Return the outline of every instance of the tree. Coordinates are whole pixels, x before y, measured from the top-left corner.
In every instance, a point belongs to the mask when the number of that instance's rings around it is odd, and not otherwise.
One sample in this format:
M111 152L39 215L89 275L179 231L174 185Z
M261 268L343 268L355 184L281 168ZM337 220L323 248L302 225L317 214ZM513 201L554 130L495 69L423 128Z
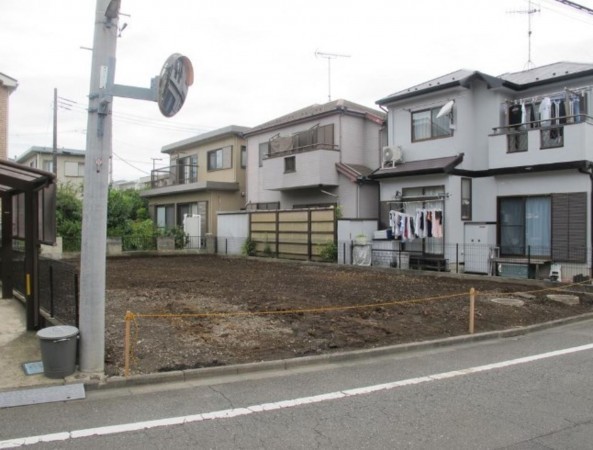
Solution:
M63 245L65 250L78 250L81 233L82 213L82 202L79 196L80 193L78 189L69 184L59 184L56 194L56 226L57 234L63 238Z
M150 245L155 235L154 225L148 214L148 202L140 196L139 192L134 190L121 191L110 188L108 195L107 216L107 236L126 237L134 237L134 246L139 247ZM60 184L57 191L56 200L56 218L57 234L63 238L64 249L68 251L76 251L80 249L80 241L82 225L82 201L80 197L80 190L68 184Z
M107 228L108 235L115 236L122 236L138 232L138 228L133 225L135 224L148 221L152 222L148 214L148 202L140 196L139 191L133 190L116 190L110 188L108 195ZM146 230L145 224L141 229ZM151 234L155 231L151 229Z

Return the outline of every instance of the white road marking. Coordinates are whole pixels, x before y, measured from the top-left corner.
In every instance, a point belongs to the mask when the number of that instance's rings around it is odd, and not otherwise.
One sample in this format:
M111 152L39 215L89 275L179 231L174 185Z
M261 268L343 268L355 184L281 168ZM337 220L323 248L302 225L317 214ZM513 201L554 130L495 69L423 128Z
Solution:
M593 343L589 344L520 358L474 367L376 385L334 392L313 396L262 404L241 408L237 408L184 416L109 426L92 428L5 440L0 442L0 449L7 449L40 443L62 441L87 437L109 435L168 426L212 420L225 419L305 405L355 396L366 395L376 392L395 389L401 387L469 375L555 357L593 349Z

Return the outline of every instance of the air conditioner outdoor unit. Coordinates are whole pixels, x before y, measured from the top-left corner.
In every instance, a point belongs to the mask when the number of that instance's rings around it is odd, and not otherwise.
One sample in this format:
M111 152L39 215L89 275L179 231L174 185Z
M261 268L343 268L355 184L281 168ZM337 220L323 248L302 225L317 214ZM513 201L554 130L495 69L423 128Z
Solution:
M387 146L382 148L382 162L383 167L390 166L394 166L394 165L402 162L403 160L402 150L400 146L395 147Z

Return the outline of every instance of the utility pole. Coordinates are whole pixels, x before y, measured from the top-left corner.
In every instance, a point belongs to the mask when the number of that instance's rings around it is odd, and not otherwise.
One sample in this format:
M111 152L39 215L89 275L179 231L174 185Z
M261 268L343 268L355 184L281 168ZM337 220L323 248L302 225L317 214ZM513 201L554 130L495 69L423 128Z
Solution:
M112 105L114 96L157 102L161 113L167 117L172 117L180 110L185 100L189 86L193 83L193 68L189 59L181 54L173 54L166 61L159 76L152 78L150 89L115 84L116 50L117 39L124 27L119 28L118 23L121 0L97 0L90 85L85 160L83 213L81 247L80 294L79 324L80 328L80 372L92 374L104 374L105 334L106 238L107 230L107 203L112 151Z
M343 57L347 58L351 56L349 55L331 53L327 53L316 51L314 56L327 59L328 67L328 101L331 101L331 60L339 57Z
M109 169L112 141L112 94L108 89L114 79L116 46L118 29L119 0L97 0L95 22L88 113L84 179L84 191L81 251L80 303L80 371L90 373L104 373L105 333L105 296L107 201Z
M53 145L52 172L57 175L57 88L54 88L53 116Z

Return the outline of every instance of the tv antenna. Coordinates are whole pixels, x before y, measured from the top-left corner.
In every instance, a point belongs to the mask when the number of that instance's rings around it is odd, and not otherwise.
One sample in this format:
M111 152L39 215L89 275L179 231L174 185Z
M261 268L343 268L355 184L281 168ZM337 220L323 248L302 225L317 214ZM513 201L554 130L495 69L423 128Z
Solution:
M315 50L315 56L318 57L327 59L328 65L328 101L331 101L331 60L336 59L341 57L348 58L351 56L349 55L333 53L328 53L322 52Z
M528 0L528 6L527 10L519 10L509 11L509 13L522 14L527 14L528 18L528 59L527 63L525 67L527 70L531 69L535 66L531 58L531 47L532 25L532 15L541 11L541 10L533 6L532 0Z

